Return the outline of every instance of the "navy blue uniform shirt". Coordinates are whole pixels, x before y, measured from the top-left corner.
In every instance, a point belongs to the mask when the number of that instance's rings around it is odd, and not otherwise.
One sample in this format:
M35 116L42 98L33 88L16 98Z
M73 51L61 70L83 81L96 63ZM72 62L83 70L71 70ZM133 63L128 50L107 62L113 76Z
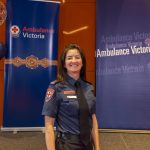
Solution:
M46 94L45 100L42 112L42 115L53 117L56 119L57 123L57 131L66 132L64 133L80 134L79 123L79 109L78 98L75 91L76 90L74 85L76 81L72 78L68 76L67 76L66 80L55 84L50 84ZM96 113L95 112L95 97L93 91L94 91L93 86L89 83L80 79L79 80L82 88L89 107L89 113L90 111L89 119L89 123L91 126L92 128L92 114Z

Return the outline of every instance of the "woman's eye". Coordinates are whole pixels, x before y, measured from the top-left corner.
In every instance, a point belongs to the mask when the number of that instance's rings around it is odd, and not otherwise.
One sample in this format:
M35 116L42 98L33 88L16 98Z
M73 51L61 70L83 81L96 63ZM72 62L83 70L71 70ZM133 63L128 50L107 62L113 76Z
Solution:
M72 58L71 57L67 57L67 60L71 60Z
M76 59L81 59L81 57L79 56L77 56Z
M77 59L77 60L82 58L79 56L75 56L73 57L67 57L66 60L68 60Z

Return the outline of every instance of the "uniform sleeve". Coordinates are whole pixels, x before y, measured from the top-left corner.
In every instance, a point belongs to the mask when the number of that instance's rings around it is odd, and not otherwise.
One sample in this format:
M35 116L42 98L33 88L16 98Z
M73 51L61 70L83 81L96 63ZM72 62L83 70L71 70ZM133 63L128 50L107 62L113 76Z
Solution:
M55 85L50 85L47 90L46 92L45 99L42 112L42 115L53 117L55 118L57 113L58 107L58 100L56 92L56 88Z
M90 91L92 96L90 97L92 97L92 101L91 114L95 114L96 112L96 98L94 94L94 89L93 85L90 85Z

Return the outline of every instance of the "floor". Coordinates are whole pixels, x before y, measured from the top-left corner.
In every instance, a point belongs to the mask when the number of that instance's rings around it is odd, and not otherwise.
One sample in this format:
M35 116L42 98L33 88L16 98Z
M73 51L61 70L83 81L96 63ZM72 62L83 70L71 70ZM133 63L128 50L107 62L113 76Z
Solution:
M101 132L100 135L101 150L150 150L150 134L140 134L134 133L136 134L126 133L105 133ZM0 150L46 150L44 138L44 133L40 132L18 132L14 134L13 132L0 132Z

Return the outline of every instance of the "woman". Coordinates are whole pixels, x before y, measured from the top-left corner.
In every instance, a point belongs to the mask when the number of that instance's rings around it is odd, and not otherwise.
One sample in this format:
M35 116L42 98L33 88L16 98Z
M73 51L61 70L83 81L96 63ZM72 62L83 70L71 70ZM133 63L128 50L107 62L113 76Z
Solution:
M48 150L94 150L100 150L99 143L98 130L98 126L96 117L95 112L95 97L93 93L93 86L85 80L85 74L86 62L85 57L82 50L78 45L74 44L69 44L64 50L63 54L62 54L60 59L59 76L59 82L53 83L50 84L46 95L45 102L43 108L42 114L45 115L45 131L46 145ZM56 141L55 139L54 128L53 130L55 119L57 123L56 136Z

